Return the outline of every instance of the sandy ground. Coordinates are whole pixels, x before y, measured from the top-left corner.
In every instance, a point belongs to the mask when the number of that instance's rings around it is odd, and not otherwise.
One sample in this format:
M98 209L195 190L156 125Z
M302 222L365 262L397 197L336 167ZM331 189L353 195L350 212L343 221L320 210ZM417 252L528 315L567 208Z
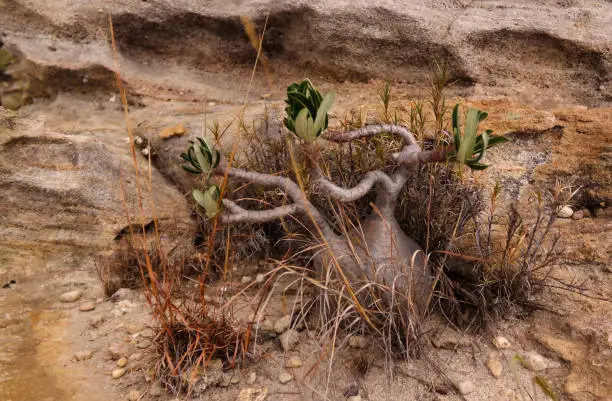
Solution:
M515 355L536 352L546 357L546 370L536 373L548 379L563 398L582 400L606 400L609 389L610 355L610 303L563 292L546 291L541 300L556 313L542 311L521 320L507 315L481 334L464 334L448 330L439 317L432 317L429 324L444 338L423 357L443 367L447 376L456 382L472 381L474 391L462 397L443 387L435 391L422 383L439 381L424 359L398 363L394 381L387 381L381 355L377 356L364 377L351 368L355 356L372 351L340 347L331 368L326 362L309 375L305 374L317 363L320 347L313 332L304 331L297 350L286 356L276 340L265 341L258 346L257 358L235 372L241 381L226 388L215 387L196 397L203 399L235 399L242 388L266 386L270 391L269 400L300 400L321 399L327 394L328 399L344 399L346 391L357 387L364 400L449 400L462 398L469 400L513 400L521 394L542 400L547 397L532 382L536 374L519 366L515 376L508 363ZM144 399L151 399L148 366L137 358L148 353L146 337L153 332L145 327L152 323L145 301L136 294L118 302L104 299L92 259L68 260L60 253L47 260L31 260L22 272L2 270L2 281L16 280L16 284L1 290L1 340L3 344L2 400L98 400L125 399L131 390L138 390ZM611 226L607 208L596 217L579 220L559 220L559 230L563 234L561 275L573 278L596 295L609 298L611 281L608 267ZM609 133L601 123L608 111L595 109L535 110L503 100L484 100L476 98L474 102L486 105L491 117L490 124L497 129L507 131L537 127L541 129L563 118L566 133L562 141L553 145L551 165L562 161L562 169L570 168L564 147L575 145L586 123L594 141L604 141ZM23 118L44 120L45 128L53 131L88 130L121 128L121 115L117 105L107 100L93 102L61 95L54 101L35 104L24 110ZM194 103L150 103L132 113L134 121L147 121L147 129L158 129L180 122L192 127L201 122L202 113L193 111ZM347 102L346 109L360 105L374 115L377 83L363 86L334 86ZM489 173L493 176L507 174L523 177L529 166L528 157L520 155L515 159L506 157ZM130 359L128 373L117 381L110 378L117 362L109 355L108 348L118 343ZM277 381L285 360L294 354L302 359L303 367L294 369L295 380L284 386ZM207 104L212 109L207 119L230 119L240 104ZM491 353L498 354L504 368L500 378L492 377L485 364ZM76 288L84 289L84 296L74 304L59 303L59 294ZM499 352L491 342L496 335L506 336L512 346ZM273 321L288 311L280 305L272 305L267 312ZM532 140L530 151L550 147L550 140ZM95 311L81 312L77 307L85 301L96 301ZM74 362L75 354L91 350L91 360ZM258 376L254 385L246 385L246 377L252 371ZM549 177L541 173L535 180L546 181ZM263 101L257 100L252 108L261 107ZM281 105L272 97L268 105ZM169 114L160 112L169 108L175 111ZM406 95L399 89L398 100ZM238 307L237 315L247 313ZM245 264L258 265L253 259Z
M431 348L418 359L397 362L394 379L389 381L377 343L361 350L342 344L332 360L319 361L322 350L314 331L301 330L298 348L285 354L277 339L260 340L251 359L233 373L239 381L226 387L215 386L191 399L232 401L246 388L268 388L268 400L344 400L358 392L363 400L544 400L548 398L534 382L537 375L549 381L561 400L610 401L612 392L612 218L609 206L596 204L599 214L579 220L559 219L556 229L562 236L558 276L588 290L582 295L550 288L537 299L546 309L523 317L503 316L487 330L470 334L449 329L440 316L431 316L427 324L433 339ZM8 219L11 209L0 216L0 286L0 336L0 399L9 401L120 400L175 400L173 394L157 393L148 361L153 322L145 299L137 292L128 292L118 299L105 299L96 270L96 262L113 247L112 231L104 226L104 236L95 237L96 227L87 229L58 215L63 206L45 207L45 203L58 201L46 192L24 215L31 226L39 225L48 238L20 236L25 226ZM530 45L518 58L504 57L486 77L493 76L498 67L507 72L506 77L470 85L460 82L449 90L449 104L460 101L488 110L487 127L500 133L513 132L513 143L487 156L494 166L476 178L487 187L499 179L507 189L506 200L519 196L525 208L532 190L552 187L556 181L588 190L597 187L603 202L611 199L610 109L598 100L606 97L604 85L597 85L595 97L573 75L593 86L606 76L596 64L585 67L572 43L554 42L550 65L533 59L553 39L541 43L530 33L512 46ZM112 58L105 40L86 42L79 35L88 30L78 26L70 30L69 18L57 8L48 16L69 38L48 33L47 20L34 18L35 1L25 9L15 6L6 26L17 32L24 20L31 21L30 33L12 37L32 62L20 66L23 76L37 76L32 88L45 93L9 119L0 120L0 147L15 136L45 137L57 132L110 150L110 154L130 160L125 123L112 72ZM249 63L203 65L195 58L181 59L183 53L151 58L146 49L128 47L121 58L121 69L128 91L131 121L137 134L152 135L181 123L191 135L200 135L215 121L232 126L222 141L228 149L234 143L238 116L249 122L267 111L281 115L286 84L298 80L313 67L280 68L269 76L258 70L252 83ZM351 110L362 114L367 121L379 115L378 93L384 81L370 78L357 81L316 77L321 90L337 92L331 125L336 127ZM401 80L393 86L393 106L405 112L410 101L429 90L421 81ZM44 154L52 162L37 160L55 186L75 184L62 179L53 157L65 157L61 170L74 161L69 154L51 149ZM42 150L33 145L29 153L0 161L1 180L23 167ZM543 358L544 369L536 372L511 364L515 356L536 353ZM265 311L272 322L290 311L288 300L279 294ZM462 396L443 384L429 360L457 384L470 382L474 389ZM236 280L267 271L257 259L248 259L234 273ZM234 313L239 321L250 315L251 296L259 289L258 284L238 301ZM129 357L126 372L119 380L111 377L119 356ZM72 303L59 302L61 294L76 289L83 290L81 298ZM486 365L489 358L497 358L503 367L500 377L493 377ZM371 356L371 366L365 374L355 371L356 358ZM510 347L500 351L492 344L496 336L507 337ZM286 360L297 355L304 364L298 368L284 368ZM124 226L124 216L120 201L111 216ZM281 385L278 375L288 369L296 379ZM551 76L559 81L559 87L539 85L542 78ZM88 15L106 19L106 15L87 5ZM79 309L84 303L93 302L96 308L87 312ZM255 383L247 384L248 374L256 373ZM157 36L164 33L164 24L155 27ZM164 195L175 189L164 182ZM184 51L187 41L172 49ZM146 169L146 160L139 155L141 166ZM126 14L134 2L126 2ZM281 56L276 63L289 63Z

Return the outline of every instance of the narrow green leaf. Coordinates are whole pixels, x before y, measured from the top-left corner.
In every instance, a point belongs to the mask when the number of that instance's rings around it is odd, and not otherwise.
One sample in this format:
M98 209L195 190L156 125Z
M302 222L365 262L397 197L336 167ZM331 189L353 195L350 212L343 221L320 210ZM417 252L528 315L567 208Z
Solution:
M205 207L205 200L204 193L201 191L197 189L193 189L192 191L192 195L197 204L201 206L201 207Z
M290 92L286 95L288 95L289 99L291 99L302 106L303 107L307 108L311 115L316 115L317 109L313 101L310 99L304 94L297 92Z
M325 97L321 103L316 113L316 117L313 128L315 133L318 134L326 128L326 119L328 111L331 107L333 103L335 96L334 92L329 92Z
M212 169L215 169L218 165L220 161L221 156L219 151L215 149L212 154L212 161L211 165Z
M509 139L503 136L495 136L489 138L489 143L488 147L490 148L496 145L510 141L509 140Z
M194 169L194 168L184 165L180 166L186 171L191 174L198 175L202 173L202 171Z
M197 204L204 209L207 217L210 218L214 217L219 211L219 207L218 202L220 194L220 191L217 185L213 185L203 192L197 189L193 189L192 195Z
M477 135L477 131L479 120L479 111L473 108L469 108L466 120L464 135L461 141L459 149L457 152L457 161L464 164L466 163L466 160L472 156Z
M468 163L465 164L471 169L474 170L483 170L489 167L489 165L479 163L475 162L470 162Z
M458 113L459 111L459 104L456 104L454 108L453 107L452 118L452 126L455 144L455 151L458 152L460 145L461 141L460 134L460 122Z
M211 153L213 149L213 147L209 141L204 137L199 137L200 142L203 143L203 147L205 148L205 152Z
M203 149L200 147L196 147L195 152L199 165L202 171L207 174L211 171L211 160L210 153L206 153L206 154L203 153Z
M482 148L480 152L478 152L478 155L475 161L478 162L482 159L483 159L486 153L488 147L489 141L489 136L487 132L483 132L478 138L482 144L481 146Z
M554 401L558 401L558 397L551 385L544 377L538 375L533 378L535 382L550 399Z
M295 122L296 134L302 139L307 142L312 142L316 137L314 130L314 124L312 118L311 118L307 109L302 109L298 115Z

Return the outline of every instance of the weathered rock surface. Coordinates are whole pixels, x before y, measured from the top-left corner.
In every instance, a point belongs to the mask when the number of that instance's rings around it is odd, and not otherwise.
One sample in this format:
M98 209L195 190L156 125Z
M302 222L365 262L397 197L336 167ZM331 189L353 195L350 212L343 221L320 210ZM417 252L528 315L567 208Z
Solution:
M542 101L546 93L594 104L612 100L612 57L610 50L612 3L598 0L544 1L535 2L526 0L474 2L439 0L415 0L407 8L403 2L337 0L325 2L283 1L267 0L237 3L160 0L154 3L130 0L112 6L95 4L82 0L54 7L44 0L16 0L7 3L9 12L0 17L7 43L18 48L31 60L37 75L51 76L58 71L66 71L63 80L56 80L55 89L73 86L72 91L98 87L91 82L110 84L112 64L104 39L100 39L99 28L108 26L107 15L112 11L119 51L128 66L124 78L136 88L146 73L139 64L151 59L177 60L182 66L195 71L214 71L224 64L251 67L256 54L244 32L239 16L249 16L259 28L270 14L262 49L275 72L287 70L305 75L324 75L336 79L365 80L372 77L397 79L410 83L422 83L434 60L445 61L460 84L522 92Z
M92 263L91 254L97 254L108 248L126 225L124 196L129 213L138 222L140 215L135 174L126 135L118 126L100 134L85 131L71 132L48 132L43 123L10 125L5 110L0 113L0 189L2 196L0 209L0 273L11 271L29 275L28 266L35 266L36 261L45 260L49 269L62 269L66 263L83 268L83 263ZM147 167L144 158L138 158L144 222L149 223L155 214L151 208L151 200L155 201L157 214L162 232L166 228L190 230L190 207L184 197L157 172L152 171L152 186L155 190L152 197L147 188Z

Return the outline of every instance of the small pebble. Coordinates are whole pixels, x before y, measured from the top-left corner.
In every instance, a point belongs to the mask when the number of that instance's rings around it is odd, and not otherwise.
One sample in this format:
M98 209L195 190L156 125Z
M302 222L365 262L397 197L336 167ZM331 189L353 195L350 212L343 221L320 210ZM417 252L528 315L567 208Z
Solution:
M283 333L290 327L291 321L291 315L285 315L279 319L275 322L274 327L275 332L279 334Z
M300 358L297 356L293 356L291 357L290 357L285 366L288 368L298 368L302 366L302 362Z
M575 220L579 220L583 219L584 215L584 212L581 210L576 210L572 215L572 219Z
M128 393L127 400L130 401L137 401L141 399L141 393L137 390L132 390Z
M96 306L95 302L85 302L79 306L79 310L83 312L87 312L92 311L96 308Z
M299 333L293 329L289 329L282 334L279 339L282 347L285 352L292 350L296 346L299 341Z
M251 372L247 375L246 379L246 383L249 385L253 385L255 382L257 377L255 372Z
M239 376L237 375L233 375L230 380L230 384L236 384L240 383L241 380Z
M76 353L73 357L73 360L76 361L83 361L91 359L93 354L92 355L92 351L86 350L85 351L81 351Z
M126 373L126 369L124 368L117 368L113 370L111 375L113 379L117 379L121 377Z
M561 218L568 218L572 217L573 213L574 213L571 207L567 205L565 205L558 209L557 216Z
M112 360L117 360L124 356L128 354L128 349L127 345L123 344L113 344L108 347L108 352Z
M269 391L266 387L262 388L252 388L242 389L235 401L263 401L267 398Z
M282 372L279 376L278 378L280 383L283 384L285 384L293 380L294 379L293 375L287 372Z
M591 214L590 210L586 209L581 209L581 211L583 215L584 218L592 217L592 212Z
M524 355L521 361L524 367L530 370L535 371L541 371L547 369L548 365L546 358L539 354L534 352L531 352Z
M265 275L261 273L260 273L256 275L255 281L260 284L264 282L265 280Z
M140 361L142 360L144 356L143 353L139 352L135 352L129 356L129 359L135 361Z
M241 279L241 283L243 284L247 284L251 282L252 282L252 277L250 276L243 276Z
M117 359L116 365L118 368L122 368L126 367L128 363L128 359L125 357L123 357L118 360Z
M362 399L360 395L354 395L356 396L351 396L347 398L347 401L362 401Z
M500 349L505 349L510 348L511 344L510 343L505 337L501 336L498 336L494 338L493 342L494 346Z
M89 320L89 326L93 328L99 328L104 321L106 320L106 317L101 315L99 316L97 316Z
M471 381L467 380L463 381L462 381L457 384L457 389L462 395L466 395L471 393L474 389L474 385Z
M76 289L78 290L76 290L70 291L62 294L60 297L60 301L66 303L71 303L75 302L80 299L84 291Z
M127 333L131 335L138 333L142 331L146 328L144 325L134 324L130 324L125 327Z
M500 377L503 370L503 365L497 352L491 352L488 357L486 364L487 367L492 375L497 378Z

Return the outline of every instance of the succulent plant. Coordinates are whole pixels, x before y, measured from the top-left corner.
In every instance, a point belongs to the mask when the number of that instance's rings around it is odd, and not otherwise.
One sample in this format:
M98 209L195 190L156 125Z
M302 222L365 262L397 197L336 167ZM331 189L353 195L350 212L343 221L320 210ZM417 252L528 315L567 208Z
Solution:
M219 200L221 193L220 189L215 183L203 191L197 189L193 189L192 195L197 204L204 209L205 213L208 218L214 218L221 209L219 202Z
M220 153L208 142L206 138L199 137L194 141L189 141L190 145L186 153L181 153L180 157L189 164L182 164L182 168L189 173L196 175L205 175L206 179L210 178L213 171L218 165L220 161ZM212 218L221 210L219 200L221 192L218 186L214 184L209 186L205 190L193 189L192 195L197 204L204 209L205 213L208 218Z
M328 126L328 117L327 113L333 103L335 95L329 92L324 98L320 93L307 78L300 83L293 83L287 89L287 97L286 101L287 105L285 109L286 115L284 123L287 128L303 140L307 142L314 142Z
M491 136L493 130L486 130L478 136L478 126L488 115L488 113L474 108L469 109L467 113L463 136L461 130L459 116L459 103L453 108L452 119L452 125L455 147L455 151L453 155L454 160L469 167L474 170L483 170L490 166L479 162L484 158L487 148L509 141L505 136Z
M187 165L183 164L182 168L191 174L198 175L205 174L208 179L213 171L218 165L220 160L220 153L204 138L198 137L196 141L190 141L190 146L186 152L180 154L180 157L188 163Z

